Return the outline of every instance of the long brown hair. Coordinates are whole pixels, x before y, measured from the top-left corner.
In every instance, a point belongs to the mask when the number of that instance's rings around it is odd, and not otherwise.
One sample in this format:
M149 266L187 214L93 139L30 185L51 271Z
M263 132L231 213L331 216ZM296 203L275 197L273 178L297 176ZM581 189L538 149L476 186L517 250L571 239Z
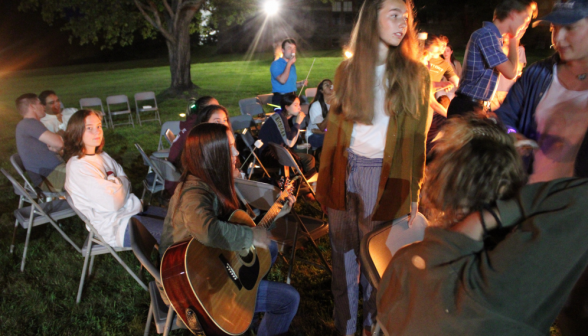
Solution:
M335 77L335 96L333 102L335 113L342 113L349 120L371 125L374 115L374 98L375 72L378 59L380 42L378 18L379 11L386 0L366 0L361 8L358 20L352 32L349 48L353 55L350 59L343 61L338 67ZM427 69L419 63L419 50L414 21L414 8L412 0L403 0L408 9L407 31L399 46L389 48L384 79L387 86L385 109L388 115L407 113L418 119L418 105L426 98L425 77L429 75Z
M83 142L83 137L85 130L85 120L89 115L94 114L102 121L102 116L100 112L93 110L82 109L73 114L68 121L67 129L64 135L64 159L66 162L72 157L77 156L80 158L84 157L85 153L85 146ZM95 153L97 154L102 153L105 142L104 136L100 145L96 149Z
M213 123L203 123L191 129L188 135L181 159L184 170L180 180L183 184L180 190L180 195L189 176L194 176L208 185L219 199L222 209L222 215L227 216L235 210L239 208L239 203L234 186L234 179L232 174L233 168L231 157L231 150L227 133L229 130L225 125Z
M521 159L515 148L513 139L499 126L489 119L475 118L467 119L453 118L448 120L443 129L444 134L436 143L432 150L435 157L427 168L426 179L423 191L423 205L432 212L430 218L434 225L447 227L451 226L466 216L471 212L479 210L482 206L494 204L497 200L512 198L526 182L526 178Z

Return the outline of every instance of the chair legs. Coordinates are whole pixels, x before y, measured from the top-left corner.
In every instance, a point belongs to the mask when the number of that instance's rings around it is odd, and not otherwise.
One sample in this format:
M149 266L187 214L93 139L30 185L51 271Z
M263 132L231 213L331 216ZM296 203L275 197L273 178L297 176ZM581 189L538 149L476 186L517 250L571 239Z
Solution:
M78 305L81 300L81 296L85 279L87 272L91 251L93 234L94 233L90 232L88 238L88 242L86 254L84 261L81 278L77 295L76 302Z
M15 240L18 224L18 219L15 220L15 225L14 227L12 240L10 248L10 253L13 254L15 242ZM18 209L22 208L23 204L24 203L22 195L19 200L19 202Z
M163 336L167 336L171 330L173 321L175 314L175 313L174 309L170 305L168 309L168 315L167 313L166 323L164 331Z
M148 314L147 320L144 331L144 336L148 336L149 334L151 324L153 317L153 311L154 309L153 300L151 300L150 306Z
M21 265L21 272L24 272L24 268L26 259L26 255L28 250L28 245L30 240L30 236L32 229L33 225L33 220L30 220L29 227L28 225L24 248L22 260ZM30 218L33 218L34 213L34 209L32 206L31 209Z

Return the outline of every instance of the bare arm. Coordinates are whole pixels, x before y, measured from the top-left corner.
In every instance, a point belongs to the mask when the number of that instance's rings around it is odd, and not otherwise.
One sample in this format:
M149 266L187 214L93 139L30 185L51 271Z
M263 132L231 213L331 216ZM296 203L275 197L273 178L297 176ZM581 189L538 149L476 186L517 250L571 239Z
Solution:
M437 113L443 116L443 117L447 117L447 109L438 102L437 101L434 96L433 93L434 92L431 92L431 96L429 99L430 103L430 107Z
M451 77L450 76L449 80L454 86L455 87L457 88L459 85L459 77L456 75L455 75Z
M520 40L519 38L514 38L510 40L509 48L508 61L507 61L496 66L496 68L504 77L508 79L512 79L516 77L518 72L519 59L518 52L518 48Z
M39 141L40 141L46 144L49 148L51 150L55 152L59 152L63 147L64 145L63 138L59 135L47 130L39 137Z

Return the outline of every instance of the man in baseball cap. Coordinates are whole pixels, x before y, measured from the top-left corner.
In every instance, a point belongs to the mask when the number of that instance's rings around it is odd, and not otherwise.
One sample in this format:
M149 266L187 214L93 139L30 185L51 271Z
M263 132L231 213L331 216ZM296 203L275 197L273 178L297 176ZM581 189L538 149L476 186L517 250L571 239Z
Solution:
M529 67L510 90L503 104L495 113L509 130L513 133L521 145L525 143L533 145L528 147L520 146L521 154L528 159L529 183L548 181L568 177L588 177L588 8L588 0L560 0L555 3L552 12L538 20L551 25L552 41L556 54ZM588 272L584 271L560 315L557 323L564 335L583 335L588 324Z

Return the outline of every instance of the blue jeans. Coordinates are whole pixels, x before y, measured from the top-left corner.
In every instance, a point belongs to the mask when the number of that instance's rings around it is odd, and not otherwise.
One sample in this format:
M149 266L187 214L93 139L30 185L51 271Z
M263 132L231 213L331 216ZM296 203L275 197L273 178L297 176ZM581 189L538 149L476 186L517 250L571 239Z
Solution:
M255 310L256 313L263 312L265 313L257 332L257 336L275 335L279 335L287 333L291 322L296 314L300 299L299 294L293 287L287 284L270 281L262 280L259 285ZM277 243L272 240L269 247L271 254L273 264L277 256Z
M323 146L324 138L324 134L311 134L308 139L308 141L311 145L314 150Z

